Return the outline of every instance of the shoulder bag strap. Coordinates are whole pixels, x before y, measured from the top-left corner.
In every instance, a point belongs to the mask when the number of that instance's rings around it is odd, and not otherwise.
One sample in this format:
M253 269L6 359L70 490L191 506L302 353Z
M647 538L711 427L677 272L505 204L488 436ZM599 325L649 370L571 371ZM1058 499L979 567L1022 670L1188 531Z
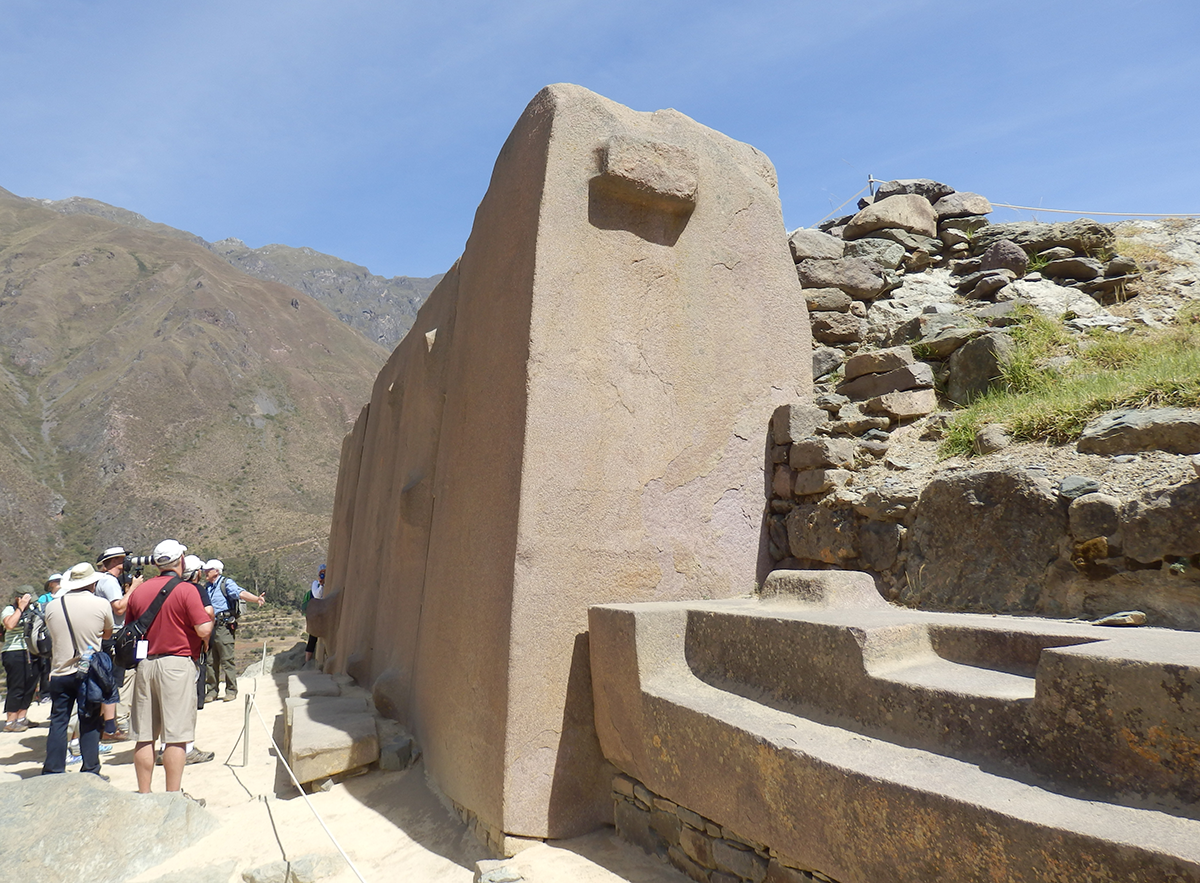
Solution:
M62 606L68 629L73 644L74 655L78 657L80 654L75 634L71 622L66 602L66 597L71 593L65 593L60 600Z
M173 576L163 587L147 610L137 620L136 625L142 634L146 634L156 618L167 597L173 589L182 579L178 576Z

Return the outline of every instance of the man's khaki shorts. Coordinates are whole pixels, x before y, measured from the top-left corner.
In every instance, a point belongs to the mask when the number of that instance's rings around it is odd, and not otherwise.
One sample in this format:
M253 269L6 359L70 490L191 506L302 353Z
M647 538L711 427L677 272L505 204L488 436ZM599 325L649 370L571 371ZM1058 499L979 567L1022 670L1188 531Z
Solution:
M141 661L136 669L131 716L131 734L135 742L159 741L163 744L184 743L194 740L197 711L197 687L198 667L191 658L169 656Z

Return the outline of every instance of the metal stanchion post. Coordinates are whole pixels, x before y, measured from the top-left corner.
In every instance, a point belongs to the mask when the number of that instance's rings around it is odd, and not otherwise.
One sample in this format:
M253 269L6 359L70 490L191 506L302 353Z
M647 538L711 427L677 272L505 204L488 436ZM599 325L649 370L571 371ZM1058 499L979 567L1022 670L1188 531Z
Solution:
M245 694L244 712L243 735L243 768L248 767L249 755L249 746L250 716L251 706L254 696L253 692Z

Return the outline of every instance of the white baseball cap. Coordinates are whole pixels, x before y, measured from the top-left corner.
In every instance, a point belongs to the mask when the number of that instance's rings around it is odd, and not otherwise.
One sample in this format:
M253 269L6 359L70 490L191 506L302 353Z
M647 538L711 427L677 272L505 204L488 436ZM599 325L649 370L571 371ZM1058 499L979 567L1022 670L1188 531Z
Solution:
M166 565L180 560L187 551L187 547L173 539L165 539L154 548L152 556L153 562L156 566Z
M204 570L215 570L219 573L223 573L224 563L218 559L209 559L204 565Z

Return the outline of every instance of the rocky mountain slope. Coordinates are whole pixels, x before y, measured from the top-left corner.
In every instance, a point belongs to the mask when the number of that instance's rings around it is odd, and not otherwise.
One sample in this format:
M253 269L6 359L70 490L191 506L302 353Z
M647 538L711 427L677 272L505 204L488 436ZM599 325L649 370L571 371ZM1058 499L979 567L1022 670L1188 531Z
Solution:
M368 395L388 351L347 326L307 295L280 284L249 278L190 237L154 224L136 225L92 211L64 213L0 190L0 431L9 443L0 448L0 571L11 581L32 583L115 542L140 551L168 534L205 553L228 558L270 550L306 573L323 554L341 439Z
M417 311L443 274L428 278L400 276L389 279L372 274L366 268L311 249L274 244L254 249L234 237L211 243L194 234L151 221L139 214L92 199L73 197L65 200L33 200L39 204L62 214L86 214L166 236L180 238L203 246L249 276L290 286L308 294L321 303L342 321L359 331L369 339L390 350L402 339L414 321Z

